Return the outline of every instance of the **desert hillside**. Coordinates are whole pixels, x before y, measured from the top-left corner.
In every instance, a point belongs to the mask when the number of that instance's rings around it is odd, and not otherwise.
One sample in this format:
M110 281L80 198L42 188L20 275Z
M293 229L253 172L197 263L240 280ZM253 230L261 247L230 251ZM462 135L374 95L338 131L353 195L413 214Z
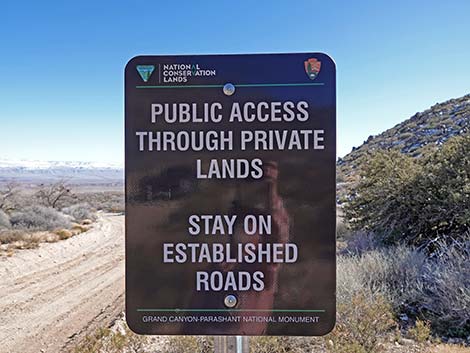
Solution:
M344 188L350 186L357 178L362 164L366 156L378 150L395 150L417 158L428 155L443 145L452 137L469 133L470 127L470 93L462 97L448 100L442 103L437 103L425 111L416 113L415 115L378 135L369 137L361 146L355 148L344 157L338 160L338 185L341 195L344 191Z

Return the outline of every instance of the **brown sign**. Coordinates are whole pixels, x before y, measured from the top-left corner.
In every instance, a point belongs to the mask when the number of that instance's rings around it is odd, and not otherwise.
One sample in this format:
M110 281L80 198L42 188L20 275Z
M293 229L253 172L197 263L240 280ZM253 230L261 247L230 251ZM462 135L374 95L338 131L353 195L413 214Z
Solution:
M327 55L319 53L291 54L166 56L138 56L128 62L125 72L126 229L126 316L129 327L140 334L255 335L323 335L333 328L335 320L335 191L336 125L335 64Z

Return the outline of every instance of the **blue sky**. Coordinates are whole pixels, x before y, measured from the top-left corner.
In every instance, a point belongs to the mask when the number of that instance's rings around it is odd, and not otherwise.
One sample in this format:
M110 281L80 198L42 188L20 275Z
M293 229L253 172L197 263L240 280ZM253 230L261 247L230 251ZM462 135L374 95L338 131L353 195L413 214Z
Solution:
M337 64L338 140L338 155L342 156L361 143L371 134L377 134L437 102L470 93L470 1L302 1L88 1L10 1L2 2L0 13L0 158L54 160L76 160L110 162L123 162L123 68L128 59L139 54L187 54L322 51L332 56Z

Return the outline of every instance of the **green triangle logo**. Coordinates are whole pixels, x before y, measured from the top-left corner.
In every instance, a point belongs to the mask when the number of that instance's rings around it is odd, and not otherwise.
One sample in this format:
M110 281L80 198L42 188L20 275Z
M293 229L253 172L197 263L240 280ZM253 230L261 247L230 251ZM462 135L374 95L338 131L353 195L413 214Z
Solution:
M155 66L153 65L137 65L136 68L141 77L144 82L147 82L149 79L155 68Z

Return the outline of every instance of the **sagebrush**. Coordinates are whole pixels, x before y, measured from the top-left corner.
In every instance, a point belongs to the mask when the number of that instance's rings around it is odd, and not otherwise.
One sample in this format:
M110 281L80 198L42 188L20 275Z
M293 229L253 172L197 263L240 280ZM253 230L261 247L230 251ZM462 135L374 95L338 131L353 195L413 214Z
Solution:
M12 213L10 220L11 223L14 228L18 228L40 230L53 230L61 228L69 228L71 224L65 215L53 208L38 205L34 205L24 208L23 210Z
M93 210L89 204L87 203L80 203L78 204L72 205L68 207L63 208L61 211L65 214L72 216L74 220L80 222L84 220L95 220L96 216Z
M359 292L371 301L380 296L386 299L390 304L396 316L403 313L411 317L415 317L429 322L435 333L453 336L467 337L470 333L470 235L461 235L461 241L455 241L451 244L437 246L440 250L431 256L424 250L420 250L410 246L404 245L384 247L360 253L350 252L345 251L344 255L338 256L337 263L337 297L339 303L350 303Z
M7 229L11 227L11 225L9 217L4 211L0 209L0 229L5 228Z

